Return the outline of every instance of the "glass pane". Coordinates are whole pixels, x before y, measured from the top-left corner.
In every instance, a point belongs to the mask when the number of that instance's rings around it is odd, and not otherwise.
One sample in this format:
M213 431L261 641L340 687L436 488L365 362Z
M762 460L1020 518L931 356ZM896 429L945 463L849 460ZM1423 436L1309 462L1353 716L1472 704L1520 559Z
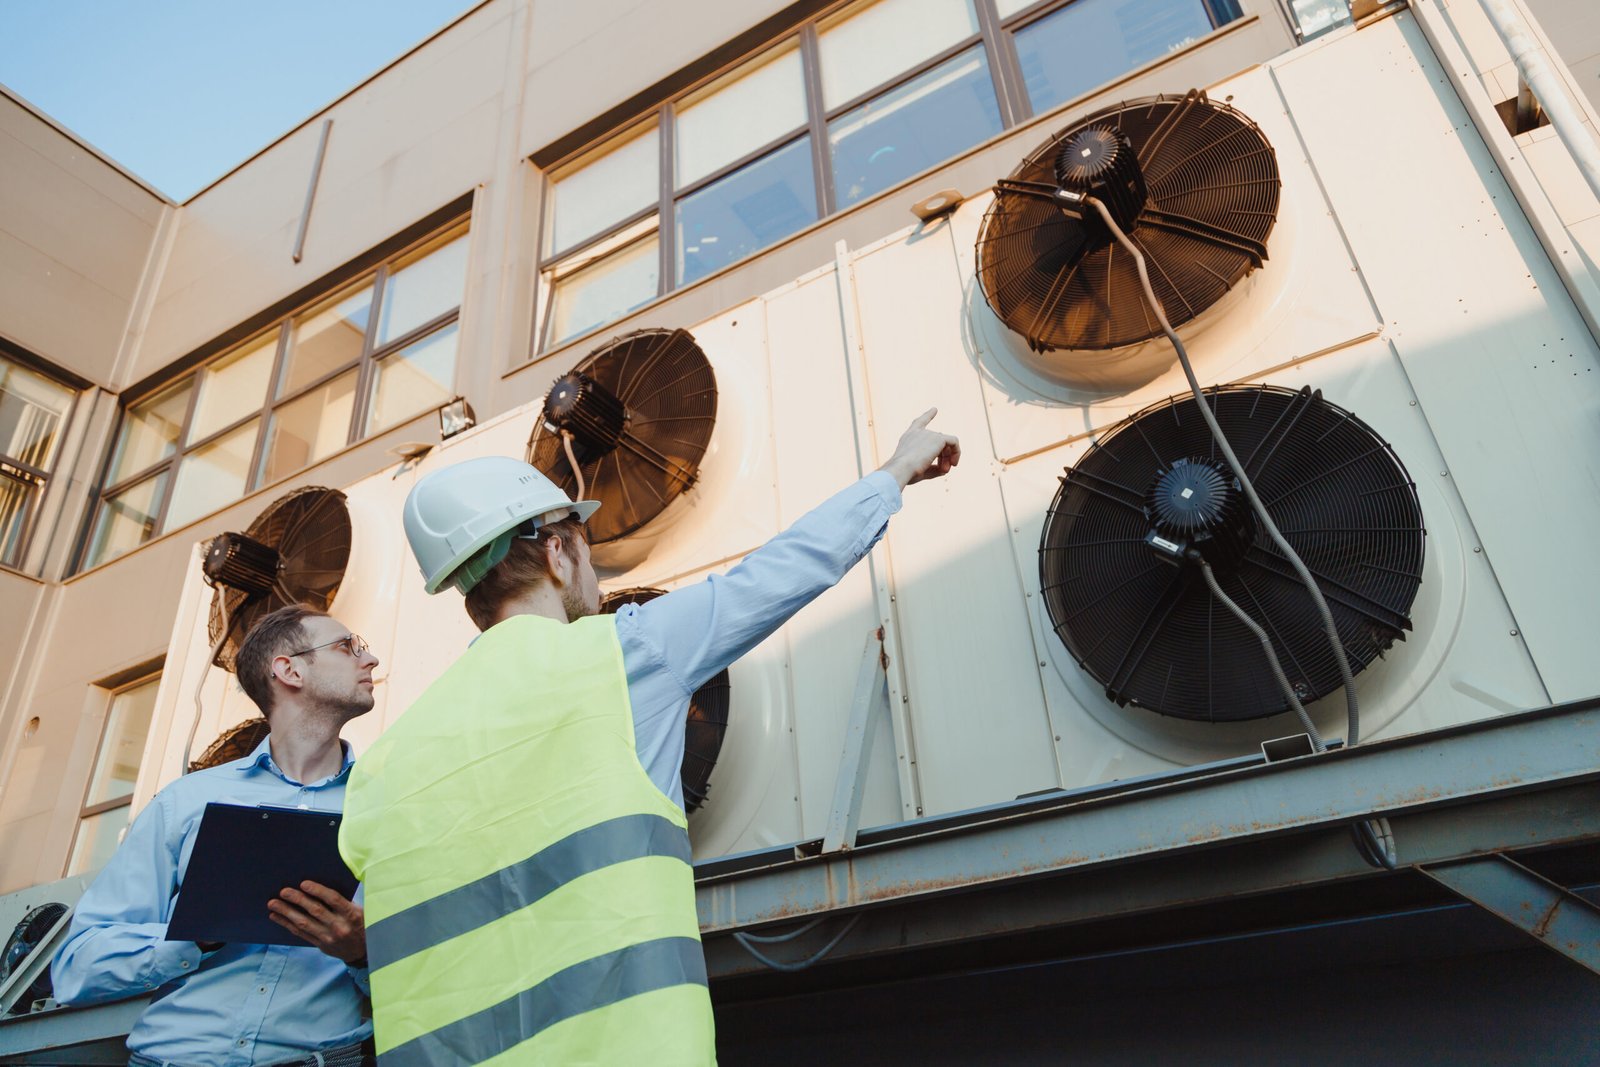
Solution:
M1114 78L1209 33L1213 28L1200 0L1079 0L1021 29L1014 36L1027 93L1036 114L1072 99ZM1094 41L1093 47L1082 47L1083 41Z
M1301 41L1306 41L1352 21L1347 0L1290 0Z
M913 81L835 119L829 126L834 185L839 208L848 206L940 162L1001 130L1000 116L984 50L979 46L921 75Z
M0 357L0 453L40 469L49 469L59 441L59 431L75 395L72 390L30 370Z
M373 288L368 284L355 293L332 300L297 317L292 326L285 371L277 395L286 395L339 368L355 363L362 354Z
M196 450L190 452L180 461L172 498L163 526L163 531L173 530L241 498L246 491L251 460L260 419L252 419L241 427Z
M792 234L817 219L813 174L808 136L802 138L724 177L677 203L678 282L688 283Z
M124 416L107 484L112 484L165 458L175 452L188 406L192 379L188 379L156 395L129 407Z
M450 324L376 363L376 377L366 433L373 433L427 409L437 407L454 396L454 374L459 324Z
M677 109L675 164L677 186L682 187L807 124L807 117L800 54L796 45L769 56L765 56L713 84Z
M159 678L154 678L116 694L112 699L95 768L84 805L89 807L123 797L132 797L159 688Z
M467 263L468 242L464 230L441 237L400 262L388 277L381 306L377 345L383 345L459 306L462 300Z
M154 531L156 517L169 475L170 468L105 500L100 508L85 565L91 567L117 556L149 540Z
M187 437L188 442L200 440L262 407L265 401L280 332L275 331L206 368L202 374L194 418Z
M30 481L11 477L0 471L0 562L10 566L19 566L23 539L29 524L35 501L40 489Z
M979 32L979 25L970 0L882 0L823 28L819 40L824 107L832 110Z
M658 127L651 125L641 134L612 150L604 146L578 164L578 168L555 180L551 193L552 226L548 251L564 250L638 212L660 199Z
M339 450L348 443L357 373L353 370L276 409L269 427L259 485L274 482Z
M652 236L628 246L588 267L557 280L554 285L548 330L549 344L554 345L618 318L655 297L659 286L659 242Z
M996 7L999 17L1003 20L1008 18L1012 15L1036 4L1040 0L996 0Z
M125 805L82 819L67 872L68 876L95 872L103 868L110 859L120 841L120 836L129 823L130 805Z

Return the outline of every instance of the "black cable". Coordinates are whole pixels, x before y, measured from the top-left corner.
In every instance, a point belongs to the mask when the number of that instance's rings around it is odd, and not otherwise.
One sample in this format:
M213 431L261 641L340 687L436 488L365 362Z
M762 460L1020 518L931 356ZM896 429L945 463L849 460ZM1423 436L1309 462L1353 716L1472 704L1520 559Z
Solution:
M1344 685L1347 714L1346 746L1359 743L1359 708L1353 674L1329 606L1310 571L1276 525L1233 450L1204 395L1185 348L1170 323L1150 281L1144 255L1121 228L1103 203L1093 197L1062 190L1060 195L1066 204L1081 203L1093 206L1119 244L1133 257L1143 292L1167 339L1173 346L1208 429L1266 531L1300 577L1320 615ZM1209 567L1202 563L1210 590L1262 640L1275 676L1310 736L1315 751L1324 752L1326 747L1289 683L1263 630L1221 592ZM1398 863L1392 830L1385 818L1356 823L1352 828L1359 849L1370 864L1392 870Z

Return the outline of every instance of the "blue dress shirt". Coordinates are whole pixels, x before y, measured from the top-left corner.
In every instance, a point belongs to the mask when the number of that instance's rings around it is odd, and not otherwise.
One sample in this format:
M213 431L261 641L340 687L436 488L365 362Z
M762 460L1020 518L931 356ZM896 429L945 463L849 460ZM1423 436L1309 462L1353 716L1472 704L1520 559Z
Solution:
M243 1067L292 1059L312 1051L359 1042L372 1033L366 971L352 968L315 948L232 944L204 954L195 943L165 940L166 930L207 802L342 811L346 783L353 761L347 744L340 772L319 782L304 785L286 776L273 759L265 739L250 756L224 765L186 775L162 789L129 828L126 838L77 904L66 940L51 966L55 998L64 1004L88 1004L151 992L154 998L128 1037L129 1050L162 1062Z
M681 805L683 801L680 771L685 749L685 725L690 697L700 686L772 634L806 604L837 583L882 537L889 519L901 507L901 492L893 476L878 470L834 495L724 574L716 574L641 605L626 605L615 615L635 725L635 741L639 759L656 786Z

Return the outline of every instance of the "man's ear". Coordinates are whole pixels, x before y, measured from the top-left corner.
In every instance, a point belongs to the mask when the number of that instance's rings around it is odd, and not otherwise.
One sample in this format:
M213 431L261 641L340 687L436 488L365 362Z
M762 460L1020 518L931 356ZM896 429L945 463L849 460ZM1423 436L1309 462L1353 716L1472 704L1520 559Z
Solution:
M272 676L280 683L291 689L300 689L304 683L304 679L292 656L281 655L276 657L271 661L270 668Z
M547 555L547 569L553 584L560 588L570 583L573 577L573 566L565 547L565 539L559 534L551 534L542 541L542 547Z

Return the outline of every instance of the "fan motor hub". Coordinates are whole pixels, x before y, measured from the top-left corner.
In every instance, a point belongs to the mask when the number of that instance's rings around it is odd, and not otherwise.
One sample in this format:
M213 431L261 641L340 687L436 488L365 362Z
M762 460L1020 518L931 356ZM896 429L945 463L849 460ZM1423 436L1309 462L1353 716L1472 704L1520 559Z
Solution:
M1112 126L1091 125L1072 134L1061 147L1055 159L1054 176L1060 188L1094 197L1105 205L1119 227L1126 231L1132 230L1148 200L1148 193L1136 153L1129 138ZM1112 242L1115 238L1095 211L1084 212L1083 223L1090 247L1101 247Z
M239 533L229 532L218 536L210 543L203 565L203 573L213 582L254 595L269 593L277 583L282 564L281 555L276 549Z
M1256 518L1237 479L1224 463L1198 457L1178 460L1158 475L1145 493L1145 514L1152 527L1146 542L1171 562L1182 562L1185 549L1194 548L1218 572L1227 573L1237 568L1254 542L1257 530Z
M552 386L545 402L543 415L546 426L554 432L570 432L588 460L612 451L620 443L629 415L627 408L615 395L586 374L575 371L562 376Z

